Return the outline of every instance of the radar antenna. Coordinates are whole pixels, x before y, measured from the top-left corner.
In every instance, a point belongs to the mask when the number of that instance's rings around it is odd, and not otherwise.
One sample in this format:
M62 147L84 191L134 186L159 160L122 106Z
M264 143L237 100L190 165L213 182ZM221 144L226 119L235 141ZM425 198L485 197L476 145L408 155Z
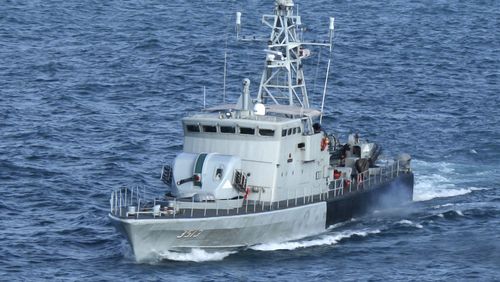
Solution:
M298 13L294 13L294 0L275 0L274 15L263 15L262 20L263 24L271 28L271 34L267 41L269 46L264 50L266 53L265 68L262 74L258 93L257 97L257 101L265 104L269 102L273 102L277 104L296 106L303 108L309 108L310 104L304 76L302 59L306 58L310 56L310 50L303 47L303 45L313 45L331 47L332 42L326 43L315 43L301 42L300 34L301 18ZM240 40L247 40L244 36L240 38L241 26L241 12L236 13L237 38Z

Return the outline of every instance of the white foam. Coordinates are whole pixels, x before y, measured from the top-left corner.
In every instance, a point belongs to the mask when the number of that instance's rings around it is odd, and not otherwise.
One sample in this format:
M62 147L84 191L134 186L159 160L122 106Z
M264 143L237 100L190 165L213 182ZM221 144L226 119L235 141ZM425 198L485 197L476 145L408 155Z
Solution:
M436 205L431 208L438 209L445 207L453 206L456 204L449 203L445 203L447 204L440 205Z
M347 224L348 222L349 221L345 221L343 222L336 223L332 225L331 225L326 229L329 230L330 230L338 228Z
M430 200L436 198L451 197L463 195L467 194L472 192L473 190L469 188L455 189L448 189L436 188L436 189L432 191L428 191L419 193L415 193L413 199L415 201L425 201Z
M440 162L427 162L420 160L412 160L412 165L415 169L415 171L425 171L429 170L434 172L437 171L441 173L451 173L455 171L454 165L455 164L442 161Z
M488 190L491 188L484 188L474 187L470 187L470 190L475 191Z
M333 234L323 235L318 238L306 240L295 241L285 242L273 243L259 244L250 248L254 250L264 251L287 250L294 250L300 248L304 248L316 246L327 245L333 245L337 243L342 239L349 238L355 235L364 237L370 234L376 234L382 232L379 229L375 230L346 231Z
M398 223L404 225L415 227L421 229L424 227L421 224L415 223L409 220L404 219L404 220L399 221Z
M121 240L119 246L120 251L126 259L133 261L135 260L135 258L132 250L130 247L130 246L126 240Z
M423 161L415 160L415 169L414 167L415 176L414 201L427 201L435 198L452 197L470 193L476 189L475 187L465 188L459 188L451 181L457 177L453 164L445 162L428 163Z
M168 260L181 261L201 262L210 261L220 261L232 254L236 253L235 251L213 252L208 252L204 250L200 249L191 249L190 253L174 252L166 251L159 254L159 258L163 260L168 259Z
M464 216L464 214L459 210L455 210L456 214L460 216Z

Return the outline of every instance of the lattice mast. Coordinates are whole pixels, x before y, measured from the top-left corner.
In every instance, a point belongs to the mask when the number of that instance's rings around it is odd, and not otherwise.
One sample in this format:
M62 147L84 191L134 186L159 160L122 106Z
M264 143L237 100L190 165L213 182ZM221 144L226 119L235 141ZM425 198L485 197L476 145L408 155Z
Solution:
M286 104L309 108L309 103L306 85L303 72L301 59L309 54L309 50L303 49L297 31L301 21L299 15L294 15L294 5L293 0L276 0L275 5L274 15L263 15L262 22L272 29L268 44L265 68L263 72L257 98L261 102L265 103L271 100L278 104Z
M296 106L304 108L310 107L306 83L304 76L302 60L310 55L310 51L302 46L305 45L312 45L329 47L331 55L332 48L333 28L333 18L330 18L330 43L319 43L301 42L300 34L301 18L298 13L294 14L294 0L275 0L275 7L273 15L262 15L262 21L265 25L271 28L271 34L269 38L265 40L268 44L266 51L267 54L265 64L265 68L262 75L257 98L259 102L264 103L273 102L277 104ZM240 39L239 35L241 27L241 12L236 13L237 34L237 38L242 41L246 38ZM322 102L322 112L326 91L326 79ZM330 61L329 60L326 78L328 76Z

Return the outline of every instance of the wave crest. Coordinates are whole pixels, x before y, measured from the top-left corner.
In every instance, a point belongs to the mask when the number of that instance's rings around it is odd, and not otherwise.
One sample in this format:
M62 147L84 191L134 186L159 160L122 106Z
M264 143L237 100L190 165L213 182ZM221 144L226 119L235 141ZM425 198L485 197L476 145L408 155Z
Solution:
M414 227L420 229L424 228L423 227L421 224L417 223L415 223L409 220L404 219L400 221L397 223L402 225Z

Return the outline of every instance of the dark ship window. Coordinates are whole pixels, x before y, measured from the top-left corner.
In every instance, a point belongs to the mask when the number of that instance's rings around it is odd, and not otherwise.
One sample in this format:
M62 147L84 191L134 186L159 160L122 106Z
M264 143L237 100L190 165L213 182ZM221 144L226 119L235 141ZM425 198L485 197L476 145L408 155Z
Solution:
M291 135L292 133L292 129L290 129L292 128L288 129L288 131L287 135Z
M287 131L288 130L284 129L282 131L282 137L286 136Z
M301 133L301 128L299 127L297 127L297 133Z
M236 131L235 127L229 126L221 126L220 129L221 133L235 133Z
M266 129L259 129L259 134L262 136L274 136L275 131L274 130Z
M216 126L210 126L206 125L204 126L203 127L203 131L206 132L217 132Z
M254 135L255 133L255 129L253 128L240 127L240 134Z
M353 152L352 150L353 155L357 157L361 157L361 150L360 146L353 146Z
M216 180L220 180L222 177L223 173L223 169L221 168L217 168L215 174L215 178Z
M296 146L300 149L305 148L305 144L303 141L302 143L300 143Z
M197 125L187 125L186 127L188 132L200 132L199 126Z
M297 129L295 128L293 128L293 134L296 134L297 133Z

